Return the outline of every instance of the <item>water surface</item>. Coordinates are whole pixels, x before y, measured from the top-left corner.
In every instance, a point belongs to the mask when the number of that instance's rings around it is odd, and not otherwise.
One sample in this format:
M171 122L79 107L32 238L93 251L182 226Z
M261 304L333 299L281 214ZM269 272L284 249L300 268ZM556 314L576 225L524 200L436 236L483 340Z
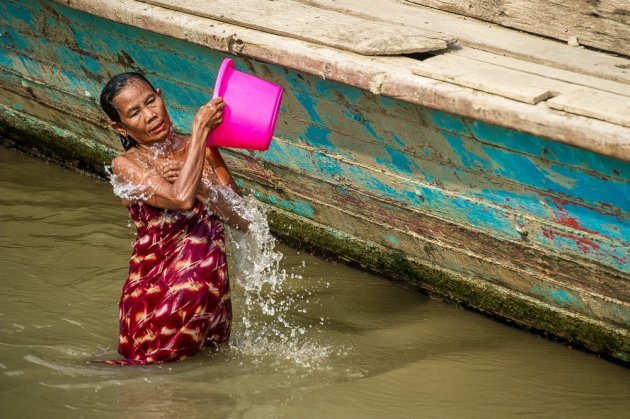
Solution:
M2 277L0 300L0 406L2 418L49 417L124 418L128 417L237 418L340 418L357 417L496 418L521 417L626 418L630 407L630 371L601 359L509 327L470 312L405 291L380 278L281 246L285 256L280 266L289 274L277 299L284 304L290 329L261 318L248 319L267 324L267 330L286 333L300 329L305 332L279 342L290 347L255 348L242 323L244 291L235 285L235 322L232 347L218 352L205 352L183 362L158 366L124 367L87 363L91 360L116 357L118 300L127 269L133 235L126 212L113 195L110 185L0 147L0 262Z

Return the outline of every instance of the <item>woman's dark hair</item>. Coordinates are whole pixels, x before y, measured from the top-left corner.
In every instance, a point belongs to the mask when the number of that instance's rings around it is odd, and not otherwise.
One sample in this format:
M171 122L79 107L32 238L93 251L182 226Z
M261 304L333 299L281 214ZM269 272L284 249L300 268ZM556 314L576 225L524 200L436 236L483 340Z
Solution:
M107 82L100 95L100 105L104 111L113 122L121 122L121 119L117 109L115 107L112 102L122 89L132 82L135 81L143 81L148 84L153 91L156 91L152 84L142 74L135 72L125 72L115 76ZM127 150L138 144L133 138L124 136L119 134L120 139L124 149Z

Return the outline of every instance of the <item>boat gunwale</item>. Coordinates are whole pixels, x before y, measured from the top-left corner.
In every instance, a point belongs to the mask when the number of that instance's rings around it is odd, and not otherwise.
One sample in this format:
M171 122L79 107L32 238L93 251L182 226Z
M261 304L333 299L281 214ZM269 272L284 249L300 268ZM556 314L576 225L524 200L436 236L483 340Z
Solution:
M267 33L155 6L139 1L101 0L97 3L87 0L51 0L65 6L117 22L180 39L226 53L255 59L357 87L377 95L387 96L411 103L531 134L626 161L630 161L630 128L596 119L553 110L543 102L536 105L531 105L453 84L413 74L410 67L400 65L400 57L394 57L389 63L386 57L369 57L278 35Z

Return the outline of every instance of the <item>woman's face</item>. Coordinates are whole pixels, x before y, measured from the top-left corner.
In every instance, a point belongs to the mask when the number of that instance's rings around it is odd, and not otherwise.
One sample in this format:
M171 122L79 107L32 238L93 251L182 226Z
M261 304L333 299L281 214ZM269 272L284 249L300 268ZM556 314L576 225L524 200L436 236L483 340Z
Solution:
M150 144L164 140L169 134L171 126L171 121L161 96L161 92L159 88L153 91L149 85L142 80L133 80L122 89L112 101L120 116L121 121L112 123L113 128L119 133L132 138L140 144Z

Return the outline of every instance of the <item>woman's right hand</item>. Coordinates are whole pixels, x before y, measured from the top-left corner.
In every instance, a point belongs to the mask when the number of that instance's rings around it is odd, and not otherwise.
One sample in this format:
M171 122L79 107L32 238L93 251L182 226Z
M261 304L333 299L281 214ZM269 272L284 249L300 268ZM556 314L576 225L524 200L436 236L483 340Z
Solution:
M194 119L194 126L204 129L212 130L222 123L223 119L223 112L225 107L225 103L221 97L218 97L211 100L206 104L200 107Z

